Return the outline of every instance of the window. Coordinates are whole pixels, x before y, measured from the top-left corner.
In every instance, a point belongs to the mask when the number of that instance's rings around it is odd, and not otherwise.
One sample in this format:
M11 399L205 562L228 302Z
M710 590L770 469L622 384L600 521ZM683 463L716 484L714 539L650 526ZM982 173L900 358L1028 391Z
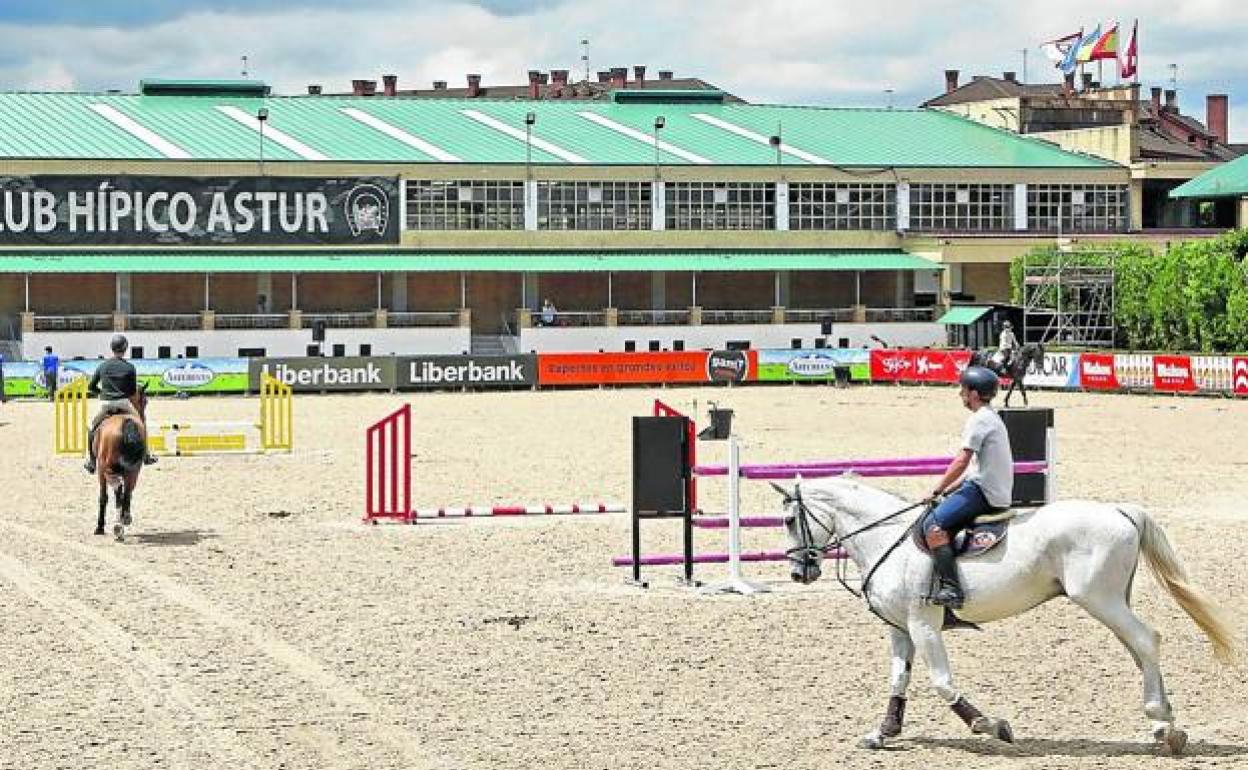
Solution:
M452 181L408 180L405 184L406 204L405 221L408 230L522 230L524 226L524 196L523 181Z
M896 229L896 186L891 184L790 183L789 210L790 230L870 230L883 231Z
M652 188L650 182L568 182L538 181L537 186L537 226L539 230L650 230L652 225L651 202Z
M770 183L682 183L666 183L665 219L667 230L769 230L775 228L775 185Z
M1111 185L1034 185L1028 184L1028 225L1030 230L1050 232L1124 232L1127 228L1127 212L1128 190L1127 186Z
M1014 229L1014 186L1010 184L938 184L912 184L910 192L910 230L922 231L1006 231Z

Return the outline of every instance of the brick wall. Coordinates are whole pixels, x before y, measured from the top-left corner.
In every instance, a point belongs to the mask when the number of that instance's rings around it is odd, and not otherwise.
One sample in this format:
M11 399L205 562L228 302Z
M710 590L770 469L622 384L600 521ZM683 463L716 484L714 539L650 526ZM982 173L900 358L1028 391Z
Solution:
M1006 302L1010 301L1009 266L1005 264L990 264L968 263L962 265L962 284L964 293L975 297L975 301Z
M697 285L698 304L705 309L761 309L771 307L774 301L774 273L767 271L759 272L714 272L699 274Z
M824 309L849 307L854 304L855 296L854 272L796 272L791 275L788 306L793 308Z
M31 275L31 307L33 312L42 315L95 314L113 312L116 298L115 277L110 274L72 275Z
M204 278L202 274L132 274L130 280L130 311L137 314L194 313L204 309Z
M376 310L377 291L375 274L323 273L308 273L298 276L298 308L307 312L352 312Z
M459 273L409 273L407 277L407 310L413 312L451 311L459 309L461 305L461 282Z

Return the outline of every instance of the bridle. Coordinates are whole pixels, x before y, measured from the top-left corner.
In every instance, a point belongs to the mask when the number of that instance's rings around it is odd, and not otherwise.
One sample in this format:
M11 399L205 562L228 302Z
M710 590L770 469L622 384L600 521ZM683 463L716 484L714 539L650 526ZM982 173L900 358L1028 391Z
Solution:
M815 517L803 500L799 484L792 493L773 483L773 487L784 496L784 505L795 504L797 508L795 519L803 545L788 549L785 553L790 562L801 565L804 571L814 564L815 559L841 549L844 543L856 536L890 521L901 515L924 505L927 501L920 501L909 505L843 535L837 535L836 531ZM868 590L871 579L881 565L905 539L907 532L903 533L866 572L860 590L853 589L846 581L848 567L845 559L837 559L835 577L844 589L857 598L864 598L870 608ZM816 546L811 526L811 521L831 537L829 544L821 548Z

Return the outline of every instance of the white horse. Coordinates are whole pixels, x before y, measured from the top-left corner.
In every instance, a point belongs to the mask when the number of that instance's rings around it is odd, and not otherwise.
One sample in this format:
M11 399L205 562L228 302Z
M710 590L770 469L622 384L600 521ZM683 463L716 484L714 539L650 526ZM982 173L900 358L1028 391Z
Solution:
M1159 664L1160 636L1130 609L1131 583L1142 554L1157 580L1208 637L1218 660L1229 663L1236 655L1236 642L1214 606L1188 579L1162 528L1140 506L1064 500L1032 511L1021 511L1011 523L1006 539L992 550L958 562L967 599L957 618L974 624L1017 615L1061 594L1065 595L1110 629L1130 651L1143 675L1145 713L1151 721L1151 733L1166 754L1180 754L1188 738L1176 725L1174 713L1166 695ZM933 689L974 732L1013 742L1012 730L1006 720L984 716L955 688L942 635L946 610L927 601L931 580L931 557L916 547L908 531L916 506L850 476L805 481L784 495L792 579L807 584L818 578L826 548L841 545L863 576L861 591L871 610L892 627L891 695L884 721L860 741L865 748L883 748L886 739L901 734L913 656L917 648L929 668Z

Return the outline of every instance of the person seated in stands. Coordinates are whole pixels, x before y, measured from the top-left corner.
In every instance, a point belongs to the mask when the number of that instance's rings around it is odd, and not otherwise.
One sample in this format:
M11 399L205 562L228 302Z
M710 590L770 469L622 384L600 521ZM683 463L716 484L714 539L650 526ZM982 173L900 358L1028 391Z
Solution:
M540 317L540 326L555 326L557 310L551 299L547 298L543 302Z

